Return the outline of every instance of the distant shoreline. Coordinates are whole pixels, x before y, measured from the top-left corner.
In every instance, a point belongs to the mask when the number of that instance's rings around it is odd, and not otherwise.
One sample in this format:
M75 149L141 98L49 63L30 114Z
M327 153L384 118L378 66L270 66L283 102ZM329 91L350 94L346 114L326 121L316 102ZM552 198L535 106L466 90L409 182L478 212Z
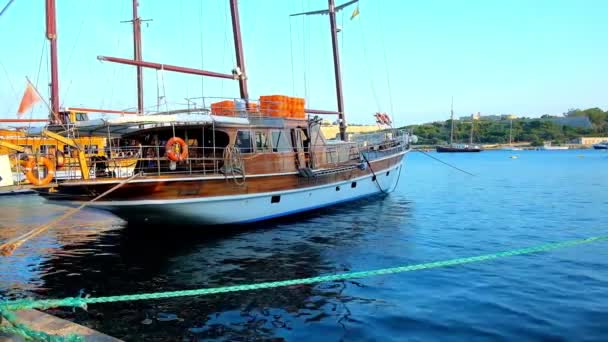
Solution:
M486 144L488 145L477 144L485 150L500 150L507 147L516 147L520 148L524 150L536 150L543 146L533 146L528 143L518 143L513 145L505 144ZM593 147L589 145L571 144L563 144L554 146L568 146L570 150L580 150L593 149ZM437 145L428 145L412 145L412 150L435 150Z

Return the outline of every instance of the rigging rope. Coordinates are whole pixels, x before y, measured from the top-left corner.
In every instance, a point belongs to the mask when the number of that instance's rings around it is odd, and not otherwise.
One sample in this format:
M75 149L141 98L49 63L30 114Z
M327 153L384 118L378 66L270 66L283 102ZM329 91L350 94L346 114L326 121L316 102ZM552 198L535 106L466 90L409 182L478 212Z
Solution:
M296 92L295 77L294 61L293 44L293 38L292 23L292 19L290 16L287 18L289 23L290 47L291 68L292 88L292 93L296 96L297 96ZM291 12L291 5L290 7L291 2L289 1L285 1L288 5L288 11Z
M19 95L15 88L13 83L11 80L10 75L4 65L0 59L0 66L4 72L6 76L6 78L12 91L16 101L14 102L18 102L20 99L19 100Z
M362 42L361 44L363 51L365 61L365 65L367 70L367 75L369 76L369 80L370 88L376 104L378 111L382 111L382 109L376 90L372 76L373 74L372 70L370 66L366 43L364 31L363 22L360 17L359 19L360 25L359 29L360 29L361 38Z
M203 29L205 26L203 25L204 9L203 4L205 3L204 1L200 1L199 23L198 27L200 28L199 33L200 31L200 45L201 69L204 70L204 40ZM205 84L204 79L205 81L205 77L200 77L201 81L201 94L203 105L202 103L203 108L206 106L204 96L205 98L205 91L204 93Z
M72 71L70 67L72 58L76 47L79 41L84 23L88 19L90 12L90 8L93 0L89 0L87 7L85 11L85 15L83 16L79 26L75 41L69 54L67 62L64 68ZM69 81L67 89L63 93L62 101L61 105L63 108L65 96L66 98L72 86L72 79L68 77Z
M38 88L38 84L40 77L44 57L47 45L46 42L46 37L44 37L43 40L40 58L39 60L39 64L36 78L35 87L37 90ZM33 105L30 109L29 113L29 117L30 121L33 117L34 107ZM31 124L32 124L31 120L28 124L28 132L31 128ZM26 138L26 144L30 145L29 144L29 134ZM48 67L48 60L47 62L47 69Z
M0 12L0 16L4 14L9 7L13 2L15 0L9 0L8 2Z
M383 20L380 18L379 22L380 34L382 48L384 60L386 78L388 94L390 109L390 115L393 122L394 122L394 109L392 95L392 91L391 87L389 69L384 36L384 31ZM377 7L378 11L378 15L380 16L380 10L381 6L380 3Z
M224 40L222 52L222 61L226 61L226 54L228 47L228 29L224 29ZM228 22L228 15L229 11L227 7L227 2L225 1L221 1L224 5L223 12L225 13L224 20L222 27L226 27ZM220 91L219 95L224 97L223 87L224 89L224 81L220 79ZM229 66L228 70L230 70L236 65L236 61L232 58L233 64L232 62L232 66ZM218 7L220 6L219 3L221 2L218 2ZM235 56L232 57L235 58Z
M100 108L107 108L106 103L106 99L110 99L107 101L110 102L107 107L114 107L112 106L114 91L117 87L114 84L122 84L121 79L125 73L120 72L118 80L116 76L120 68L118 67L113 67L110 72L104 73L105 79L105 84L104 91L109 88L109 96L102 96L100 103ZM120 4L119 17L123 17L125 8L125 1L121 1ZM120 51L121 41L122 35L117 35L118 37L116 41L116 51ZM99 63L103 63L100 60Z
M307 75L308 70L309 72L309 54L306 53L310 51L310 30L308 29L307 20L305 20L305 17L301 17L302 19L302 45L303 67L303 78L304 96L307 102L309 101L309 85ZM301 11L304 11L305 7L302 3Z

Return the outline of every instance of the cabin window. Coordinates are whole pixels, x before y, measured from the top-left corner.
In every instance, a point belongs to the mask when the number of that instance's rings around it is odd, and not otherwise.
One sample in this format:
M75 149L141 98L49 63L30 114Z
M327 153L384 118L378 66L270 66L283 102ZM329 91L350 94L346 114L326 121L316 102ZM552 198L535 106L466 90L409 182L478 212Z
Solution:
M261 152L266 151L269 149L268 142L268 138L266 133L264 132L256 131L255 134L256 148L256 152Z
M64 145L63 148L63 153L69 155L71 154L71 147L68 145Z
M372 178L373 183L375 180L376 182L377 177L374 175Z
M49 154L53 153L54 148L55 150L55 145L40 145L39 149L39 153L42 154Z
M84 121L88 120L88 116L87 113L76 113L76 121Z
M352 182L351 184L351 188L356 188L357 184L357 182Z
M291 152L292 148L287 135L285 132L281 131L273 131L272 134L272 146L273 152Z
M323 134L320 129L320 125L312 125L310 128L310 135L311 145L314 146L319 146L326 145L325 136L324 138Z
M25 150L26 153L31 153L33 152L32 147L32 145L21 145Z
M85 153L90 154L97 154L98 150L98 145L85 145L84 148Z
M279 203L281 199L281 196L280 195L276 195L271 197L271 203Z
M252 146L251 135L249 131L239 131L238 130L236 139L236 143L235 145L239 148L241 153L251 153L252 151Z

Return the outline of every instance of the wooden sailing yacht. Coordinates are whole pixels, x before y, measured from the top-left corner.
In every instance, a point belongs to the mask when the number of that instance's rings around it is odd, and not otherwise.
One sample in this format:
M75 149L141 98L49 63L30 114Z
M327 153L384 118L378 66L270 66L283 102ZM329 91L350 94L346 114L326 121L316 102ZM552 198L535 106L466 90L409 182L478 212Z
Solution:
M469 152L480 152L482 149L478 146L473 144L474 118L472 114L471 121L470 144L457 144L453 142L454 130L454 120L453 101L452 97L451 114L450 118L451 124L449 141L449 145L441 145L436 147L436 151L440 153L446 153Z
M329 14L333 51L338 111L306 109L304 99L280 95L262 96L257 100L249 97L244 56L241 39L237 0L229 0L237 65L231 74L226 74L144 61L101 56L100 60L176 72L238 80L240 98L216 102L207 107L185 109L139 116L75 122L56 130L73 130L80 136L106 136L109 142L103 158L90 158L81 164L83 178L63 182L50 191L41 192L49 201L71 205L94 200L88 206L109 211L130 221L217 224L253 222L311 210L394 190L399 180L404 157L409 151L410 135L404 131L390 129L353 142L345 140L346 125L342 94L335 13L355 1L339 6L328 0L329 9L300 14ZM339 116L341 140L326 140L320 130L320 120L309 114L331 114Z

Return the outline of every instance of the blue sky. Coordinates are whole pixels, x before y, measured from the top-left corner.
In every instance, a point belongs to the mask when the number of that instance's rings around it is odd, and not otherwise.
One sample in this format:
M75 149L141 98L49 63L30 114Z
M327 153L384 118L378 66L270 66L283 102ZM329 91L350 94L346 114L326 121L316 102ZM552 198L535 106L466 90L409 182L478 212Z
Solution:
M450 99L454 95L455 111L459 116L477 112L484 114L512 113L528 116L563 113L569 108L608 107L608 27L605 23L608 2L603 0L520 0L498 1L465 0L385 1L360 0L360 16L349 21L353 6L338 14L346 114L351 123L373 122L372 114L378 110L391 112L398 124L418 123L448 118ZM292 13L325 8L326 0L240 0L240 7L245 56L251 96L278 94L306 96L308 108L336 110L328 16L288 17ZM134 67L96 61L96 55L132 57L131 26L119 21L131 19L131 0L57 0L61 102L63 106L84 106L111 109L124 109L136 106ZM143 27L143 60L229 73L235 64L227 0L186 0L164 1L140 0L140 17L153 20ZM48 94L48 45L44 39L44 1L16 0L0 20L0 38L3 48L0 57L0 118L14 117L28 75L44 95ZM147 70L144 74L146 107L156 108L158 88L172 108L186 98L205 96L238 97L238 85L233 81ZM31 113L32 117L45 118L45 107L37 104ZM0 0L1 7L8 1Z

